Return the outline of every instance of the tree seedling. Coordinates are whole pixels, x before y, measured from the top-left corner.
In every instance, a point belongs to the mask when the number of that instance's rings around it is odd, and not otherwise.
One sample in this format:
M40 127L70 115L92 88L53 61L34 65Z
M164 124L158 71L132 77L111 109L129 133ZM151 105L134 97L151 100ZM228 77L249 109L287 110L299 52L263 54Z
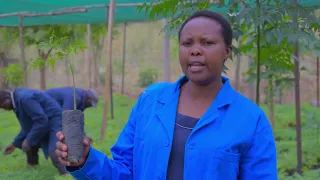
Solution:
M53 70L55 66L56 61L59 60L67 59L70 70L72 74L73 88L73 98L74 108L69 110L64 110L62 114L62 131L65 137L64 142L68 148L68 155L67 160L73 163L79 162L83 152L84 123L84 113L80 110L77 109L76 96L76 90L74 72L74 68L71 61L69 57L72 54L76 54L79 50L82 51L87 47L79 42L71 43L69 37L64 37L58 38L53 32L50 37L48 42L42 42L38 44L38 49L51 49L51 53L46 60L39 57L35 60L31 62L30 67L32 69L36 69L41 68L46 65L50 66Z

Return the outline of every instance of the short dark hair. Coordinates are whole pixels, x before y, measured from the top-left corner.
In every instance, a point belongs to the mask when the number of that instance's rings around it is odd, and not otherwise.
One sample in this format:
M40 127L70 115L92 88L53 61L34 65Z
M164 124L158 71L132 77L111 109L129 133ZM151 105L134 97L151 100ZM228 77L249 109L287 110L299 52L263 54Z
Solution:
M187 19L184 21L179 30L178 35L180 41L181 32L185 25L191 20L198 17L204 17L208 18L217 22L221 25L222 33L222 35L224 39L226 45L228 46L232 45L232 42L233 34L231 26L227 19L218 13L208 10L201 10L203 11L198 11L196 12Z
M4 90L0 90L0 103L3 103L6 99L10 97L10 92Z

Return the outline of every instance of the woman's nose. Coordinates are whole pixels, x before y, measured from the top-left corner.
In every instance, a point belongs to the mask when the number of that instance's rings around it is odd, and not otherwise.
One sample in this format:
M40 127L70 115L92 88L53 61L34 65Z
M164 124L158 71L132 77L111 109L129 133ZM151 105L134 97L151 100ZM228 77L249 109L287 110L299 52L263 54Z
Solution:
M195 47L191 49L190 54L193 56L197 56L202 55L202 54L201 50L197 47Z

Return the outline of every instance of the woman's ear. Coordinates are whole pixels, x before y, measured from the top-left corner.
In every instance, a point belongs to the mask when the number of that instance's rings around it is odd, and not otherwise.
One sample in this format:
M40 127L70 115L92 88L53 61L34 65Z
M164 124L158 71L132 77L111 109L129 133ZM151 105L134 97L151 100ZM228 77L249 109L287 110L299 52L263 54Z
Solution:
M232 45L230 45L226 47L226 55L225 60L229 58L231 55L232 57Z

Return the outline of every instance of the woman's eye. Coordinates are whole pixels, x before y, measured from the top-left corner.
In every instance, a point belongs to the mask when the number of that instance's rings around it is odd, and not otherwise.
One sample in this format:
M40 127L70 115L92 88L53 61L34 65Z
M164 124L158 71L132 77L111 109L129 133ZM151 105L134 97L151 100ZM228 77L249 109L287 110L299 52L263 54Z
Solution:
M205 42L203 43L205 46L209 46L214 44L214 42Z
M183 46L190 46L191 44L191 42L183 42L183 44L182 42Z

